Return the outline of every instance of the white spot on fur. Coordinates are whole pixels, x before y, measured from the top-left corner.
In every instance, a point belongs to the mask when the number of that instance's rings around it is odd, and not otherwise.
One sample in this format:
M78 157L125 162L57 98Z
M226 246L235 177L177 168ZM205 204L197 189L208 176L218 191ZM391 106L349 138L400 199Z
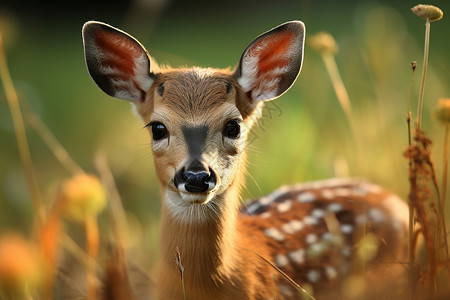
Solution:
M347 247L343 247L341 250L341 254L344 256L349 257L352 255L352 248L348 246L345 246Z
M327 246L323 243L313 243L309 248L309 250L313 256L317 256L322 254L327 248Z
M287 200L279 204L278 205L277 207L279 212L281 213L285 213L286 212L291 208L292 202L291 200Z
M325 268L325 272L328 278L328 279L332 280L336 279L338 274L337 273L336 269L330 266L328 266Z
M341 232L344 234L348 234L352 233L353 229L353 226L349 224L342 224L340 227Z
M373 208L369 210L369 217L375 222L379 223L384 221L386 217L384 213L381 209L377 208Z
M336 196L342 197L346 197L350 196L351 192L349 188L337 188L336 190L335 188L335 192L334 190Z
M314 194L309 192L305 192L300 194L297 199L299 202L306 203L312 202L316 200L316 198Z
M326 241L329 241L331 238L331 234L330 232L326 232L322 235L322 239Z
M305 216L303 220L303 223L306 225L317 225L318 223L318 222L317 218L315 218L311 216Z
M284 232L288 234L293 234L303 228L303 223L299 221L295 220L293 220L289 222L282 225L282 227L281 227Z
M329 204L327 208L328 210L328 211L336 213L337 212L341 211L342 209L342 205L339 203L332 203L330 204Z
M375 184L368 183L364 185L364 188L370 193L377 194L381 192L382 190L383 189L379 186Z
M280 254L275 257L275 264L279 267L284 267L288 265L289 263L289 262L286 256L281 254Z
M363 197L367 195L368 193L368 192L364 187L360 186L355 186L357 187L354 187L351 191L354 196L358 196Z
M312 233L311 233L307 235L305 239L308 244L311 244L317 242L318 238L316 234Z
M292 228L296 231L297 231L301 230L304 226L302 222L297 220L293 220L289 222Z
M311 216L315 217L316 218L323 218L325 215L325 211L322 209L315 209L311 212Z
M283 296L287 297L291 298L290 297L294 296L294 294L290 287L289 287L285 285L280 285L278 286L279 290L279 291Z
M326 199L331 199L335 197L335 195L333 191L334 190L328 189L323 189L321 192L322 197Z
M267 218L271 216L270 212L265 212L259 216L262 218Z
M342 243L342 236L337 234L333 234L329 232L327 232L322 235L322 240L326 242L328 242L335 245L341 245Z
M289 253L288 255L291 260L298 264L301 264L305 262L305 250L301 248L295 251Z
M358 224L363 225L368 223L368 219L367 215L363 214L362 214L355 216L355 222Z
M274 239L278 241L280 241L284 240L284 235L278 230L274 228L269 228L265 230L264 229L264 234L265 232L266 236Z
M320 278L320 272L317 270L311 270L307 273L307 277L308 281L312 283L316 283Z
M270 204L271 200L271 198L270 198L266 196L267 197L263 197L259 199L259 202L261 206L268 206L266 205Z

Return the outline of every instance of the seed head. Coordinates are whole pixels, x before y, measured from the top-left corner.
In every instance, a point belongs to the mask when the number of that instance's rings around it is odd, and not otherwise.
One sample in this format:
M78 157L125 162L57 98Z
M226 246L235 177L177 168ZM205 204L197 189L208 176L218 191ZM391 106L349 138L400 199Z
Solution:
M450 98L440 98L438 101L438 103L436 111L436 116L438 120L444 124L450 124Z
M61 191L61 195L64 206L64 213L69 218L80 222L84 222L87 216L97 216L106 206L106 192L103 186L95 175L79 174L65 181L62 186Z
M442 19L443 15L443 11L439 8L435 6L431 5L427 5L419 4L410 9L412 10L411 11L420 17L424 19L428 19L431 22L436 21Z
M319 32L319 33L309 37L309 45L315 50L320 53L324 53L335 54L338 50L338 46L335 40L332 35L326 32Z
M15 233L9 233L0 238L0 287L10 290L19 291L23 289L25 285L32 285L37 283L39 278L39 269L40 265L38 252L35 247L21 236Z

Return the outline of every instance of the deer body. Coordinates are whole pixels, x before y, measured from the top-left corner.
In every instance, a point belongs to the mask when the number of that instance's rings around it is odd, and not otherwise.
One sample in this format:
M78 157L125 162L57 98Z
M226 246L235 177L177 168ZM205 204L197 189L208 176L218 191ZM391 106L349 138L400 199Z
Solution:
M139 42L124 32L99 22L87 22L83 29L86 62L92 78L103 91L112 96L131 101L151 134L155 168L159 177L162 202L160 260L156 295L158 299L183 299L180 270L175 261L176 253L180 254L187 299L299 299L299 294L274 267L275 266L301 285L312 285L316 297L340 296L340 285L348 275L361 269L360 259L355 262L355 257L363 255L357 245L369 245L370 259L364 259L363 273L371 288L378 290L379 275L395 279L402 271L401 265L391 263L406 261L407 209L403 202L395 196L375 185L357 180L339 179L281 188L270 195L241 205L239 195L243 184L246 160L246 138L265 101L273 100L288 90L295 81L301 69L305 29L302 22L292 21L281 25L255 39L245 50L235 71L206 68L172 69L160 69Z

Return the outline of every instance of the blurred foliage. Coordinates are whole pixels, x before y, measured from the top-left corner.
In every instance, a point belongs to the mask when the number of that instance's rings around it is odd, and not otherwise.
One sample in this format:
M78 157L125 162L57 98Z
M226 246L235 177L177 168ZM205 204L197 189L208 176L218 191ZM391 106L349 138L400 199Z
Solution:
M95 86L85 68L81 38L81 25L91 19L105 22L129 32L144 44L157 62L174 66L203 66L220 67L235 66L248 43L259 34L285 21L299 19L305 22L308 34L326 30L333 35L339 47L336 59L353 106L353 115L356 126L353 137L335 95L328 75L319 55L306 46L303 70L297 82L289 92L269 106L259 127L254 129L255 140L250 147L249 175L243 198L257 197L269 193L280 185L335 176L349 176L366 178L385 186L407 199L407 161L401 156L408 142L406 122L408 90L411 78L410 61L418 61L412 100L413 118L415 114L423 52L423 24L409 10L415 3L404 1L353 2L349 1L219 1L197 1L138 0L131 2L86 3L79 1L52 9L52 4L20 1L0 5L0 31L5 40L11 73L20 96L28 107L38 114L77 162L88 172L94 172L94 156L99 151L107 154L127 211L139 237L135 237L156 255L159 208L158 182L153 168L149 135L126 102L111 99ZM11 119L2 89L0 96L0 232L10 227L29 232L33 222L33 214L18 153ZM431 113L439 98L450 96L450 62L449 19L445 15L450 9L450 3L441 0L433 2L445 12L443 20L432 24L429 69L425 94L423 127L434 142L433 148L439 175L442 167L443 130L435 121ZM71 175L56 161L51 152L33 130L29 129L30 147L41 191L48 202L54 199L62 179Z

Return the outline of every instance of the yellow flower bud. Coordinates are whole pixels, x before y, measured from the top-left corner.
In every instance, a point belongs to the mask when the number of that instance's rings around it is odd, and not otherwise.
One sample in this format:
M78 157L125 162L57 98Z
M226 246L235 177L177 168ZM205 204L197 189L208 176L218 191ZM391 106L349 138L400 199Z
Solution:
M309 41L309 45L315 50L320 53L328 53L333 54L337 52L338 50L338 46L335 40L332 35L326 32L321 32L314 35L310 36Z
M420 17L424 19L429 19L430 22L436 21L442 19L443 15L443 11L439 8L435 6L431 5L427 5L419 4L410 9L412 10L411 11Z
M14 291L22 291L27 284L29 286L38 283L40 272L39 253L33 245L18 234L14 233L8 233L0 238L0 286L7 290Z
M61 193L62 200L64 204L64 213L69 218L81 222L85 221L86 217L98 215L106 206L106 192L102 184L96 176L85 174L79 174L65 181L62 186Z
M438 101L438 103L436 111L436 116L439 121L445 124L450 124L450 98L440 98Z

